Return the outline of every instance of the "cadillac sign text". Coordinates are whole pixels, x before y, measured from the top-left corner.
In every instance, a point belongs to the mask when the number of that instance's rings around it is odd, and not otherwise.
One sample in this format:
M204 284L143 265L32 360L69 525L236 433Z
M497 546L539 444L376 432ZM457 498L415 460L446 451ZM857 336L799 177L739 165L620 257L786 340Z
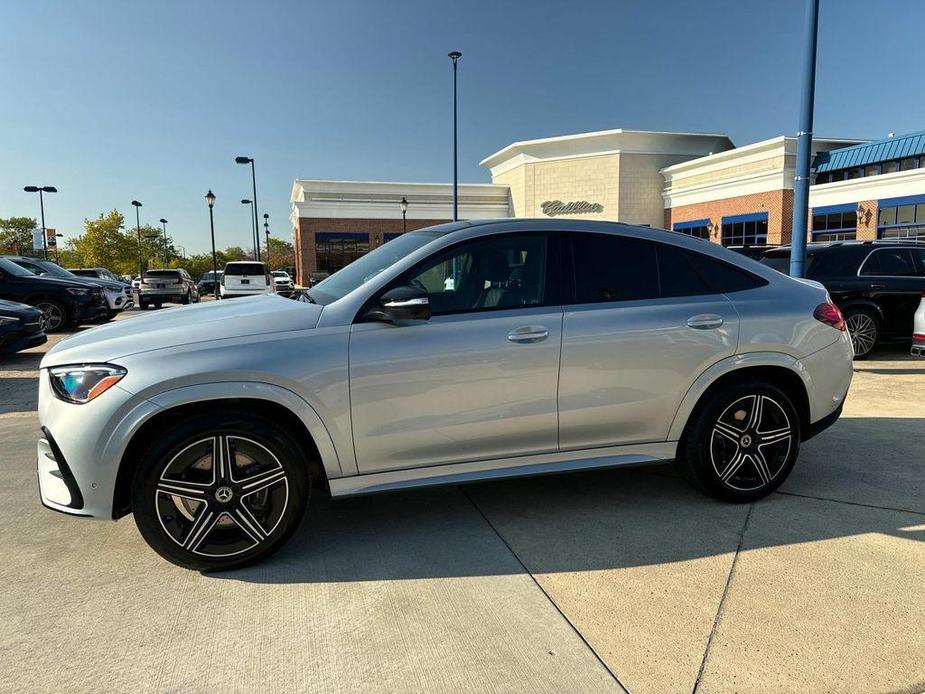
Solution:
M551 217L559 215L578 214L587 214L603 212L604 208L602 204L585 201L578 201L565 203L559 200L541 202L541 207L544 214Z

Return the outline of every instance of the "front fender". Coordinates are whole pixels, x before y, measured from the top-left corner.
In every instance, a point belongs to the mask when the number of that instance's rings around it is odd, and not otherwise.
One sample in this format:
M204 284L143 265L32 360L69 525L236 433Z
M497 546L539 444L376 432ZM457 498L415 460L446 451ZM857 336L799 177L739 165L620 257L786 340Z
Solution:
M682 401L676 413L669 431L668 441L679 441L686 424L695 406L705 392L717 379L733 371L749 367L766 366L785 367L800 377L808 393L812 392L811 380L805 369L801 367L797 359L789 355L777 352L762 352L758 351L735 355L726 358L714 364L702 373L692 384Z
M182 405L203 401L231 398L240 398L266 400L285 407L296 415L305 426L317 446L327 477L331 479L343 476L339 458L328 429L313 407L296 393L278 385L258 382L236 381L228 381L187 385L179 388L165 391L148 399L158 407L157 413ZM135 423L134 429L136 432L145 421Z

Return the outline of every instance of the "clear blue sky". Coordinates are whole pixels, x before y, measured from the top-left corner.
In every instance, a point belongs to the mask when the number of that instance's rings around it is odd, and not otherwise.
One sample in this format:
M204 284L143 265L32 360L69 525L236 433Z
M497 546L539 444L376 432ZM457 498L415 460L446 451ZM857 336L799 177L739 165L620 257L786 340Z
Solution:
M116 207L134 222L131 199L143 201L142 222L170 219L168 230L190 253L208 248L208 217L202 195L210 188L215 192L218 246L247 245L251 230L242 197L250 197L249 171L232 160L240 154L256 157L260 212L270 212L271 232L289 239L289 194L294 178L443 181L451 179L451 67L446 52L460 49L460 181L489 181L480 159L515 140L611 128L725 132L739 145L797 130L803 0L613 0L596 2L392 0L288 2L70 1L4 3L0 15L0 216L37 215L37 197L21 191L24 184L55 184L61 191L47 200L46 222L69 236L81 232L83 219ZM822 0L815 132L821 136L874 137L925 129L925 90L923 86L925 3L919 0Z

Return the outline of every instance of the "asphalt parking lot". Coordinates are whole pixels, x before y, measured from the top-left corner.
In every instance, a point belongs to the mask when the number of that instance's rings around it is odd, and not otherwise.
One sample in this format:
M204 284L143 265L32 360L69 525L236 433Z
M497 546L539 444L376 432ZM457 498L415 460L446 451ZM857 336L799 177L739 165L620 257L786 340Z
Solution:
M797 467L779 492L756 504L736 506L710 500L689 488L664 466L491 483L334 501L317 499L298 535L274 558L249 569L209 576L185 571L160 560L142 541L130 516L114 523L68 518L44 509L38 501L35 468L37 367L47 345L0 361L0 691L597 692L740 692L744 691L917 692L925 689L925 362L911 360L905 347L885 350L858 364L843 419L804 447ZM144 313L130 312L125 320L145 320Z

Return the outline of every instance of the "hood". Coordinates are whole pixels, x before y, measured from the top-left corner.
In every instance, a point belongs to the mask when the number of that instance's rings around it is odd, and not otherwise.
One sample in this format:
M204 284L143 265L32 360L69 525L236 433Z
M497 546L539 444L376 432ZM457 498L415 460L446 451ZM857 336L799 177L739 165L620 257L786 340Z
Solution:
M77 287L93 289L100 289L100 287L85 278L76 277L72 278L57 277L49 274L38 276L34 276L34 278L20 278L23 279L34 279L41 282L57 285L63 287Z
M12 316L19 317L28 316L35 313L42 314L39 310L29 305L17 302L4 300L0 300L0 315L5 316Z
M271 295L209 302L145 313L80 332L58 343L46 354L41 363L42 368L65 364L115 362L122 357L143 352L202 342L254 335L315 328L323 307Z
M108 289L122 290L129 285L126 283L107 279L79 276L75 276L75 279L77 279L92 285Z

